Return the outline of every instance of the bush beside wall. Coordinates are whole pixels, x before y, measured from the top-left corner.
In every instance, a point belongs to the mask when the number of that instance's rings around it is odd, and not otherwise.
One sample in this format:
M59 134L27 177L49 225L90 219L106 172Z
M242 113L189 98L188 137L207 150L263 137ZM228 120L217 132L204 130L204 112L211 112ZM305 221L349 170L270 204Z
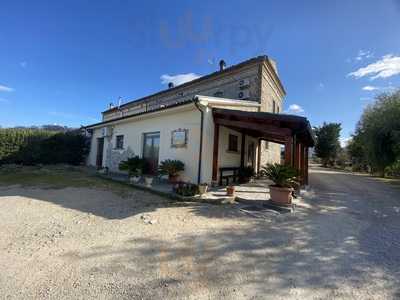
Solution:
M29 129L0 129L0 164L9 164L11 163L29 165L40 164L51 164L64 163L76 165L83 163L89 150L87 138L77 131L63 132L58 133L53 131Z

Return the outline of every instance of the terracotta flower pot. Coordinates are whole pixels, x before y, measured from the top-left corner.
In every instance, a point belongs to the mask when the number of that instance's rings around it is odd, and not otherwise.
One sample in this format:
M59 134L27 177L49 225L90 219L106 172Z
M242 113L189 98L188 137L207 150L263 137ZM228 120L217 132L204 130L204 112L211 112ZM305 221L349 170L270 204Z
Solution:
M204 194L207 193L208 185L204 184L201 184L198 186L199 194L202 195Z
M145 177L145 186L147 187L151 187L153 181L153 177Z
M226 188L227 196L234 196L235 191L235 187L233 186L227 186Z
M290 206L292 203L292 196L293 188L278 187L274 186L269 186L270 190L270 195L271 201L275 204L285 206Z

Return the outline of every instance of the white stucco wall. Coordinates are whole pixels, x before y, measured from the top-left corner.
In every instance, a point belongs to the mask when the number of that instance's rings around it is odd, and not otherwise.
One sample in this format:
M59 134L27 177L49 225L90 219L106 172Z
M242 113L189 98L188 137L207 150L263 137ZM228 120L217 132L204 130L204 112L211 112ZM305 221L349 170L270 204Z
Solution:
M113 128L113 135L109 138L105 138L103 160L103 166L108 167L110 171L119 172L118 165L120 161L134 155L142 156L143 140L143 134L151 132L160 132L160 139L159 162L165 159L178 159L185 163L185 171L181 174L181 178L186 181L197 182L198 162L200 139L200 113L192 104L184 106L160 112L145 115L114 124L108 125ZM171 147L171 132L179 128L184 129L188 129L188 143L186 148L175 148ZM88 161L89 165L95 166L96 162L97 144L97 137L100 137L101 131L101 127L94 130L92 141L92 145ZM115 149L116 135L124 135L124 150L118 150Z

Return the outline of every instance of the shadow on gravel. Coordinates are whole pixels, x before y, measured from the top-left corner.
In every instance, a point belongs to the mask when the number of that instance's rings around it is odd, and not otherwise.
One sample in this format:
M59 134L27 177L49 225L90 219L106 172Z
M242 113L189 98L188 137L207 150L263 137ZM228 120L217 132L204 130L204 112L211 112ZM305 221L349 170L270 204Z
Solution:
M254 226L248 226L236 228L227 228L213 232L184 235L171 241L149 238L138 238L127 241L124 247L118 249L110 248L94 248L91 253L80 257L81 260L92 260L94 265L97 261L103 266L86 272L99 276L112 273L123 274L127 284L131 278L145 278L145 283L132 289L146 288L146 296L153 297L167 296L182 298L196 294L196 288L205 290L215 297L221 290L229 298L234 298L238 290L245 291L244 296L248 298L257 295L268 295L272 298L287 298L294 295L295 289L309 292L322 297L349 297L353 287L362 290L368 288L375 279L379 281L379 272L383 266L379 261L366 262L370 254L367 249L360 249L358 238L351 229L355 225L350 222L343 221L341 230L336 230L338 226L334 216L322 215L311 218L280 221L268 225L264 222L254 222ZM383 291L373 290L377 293L389 290L399 291L393 278L380 287Z

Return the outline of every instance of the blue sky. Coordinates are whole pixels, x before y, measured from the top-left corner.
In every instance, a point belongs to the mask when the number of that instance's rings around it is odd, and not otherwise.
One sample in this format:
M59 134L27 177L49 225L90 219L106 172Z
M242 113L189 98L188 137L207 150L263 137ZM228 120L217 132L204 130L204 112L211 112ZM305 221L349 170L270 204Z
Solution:
M122 97L125 102L166 88L162 81L186 79L216 71L218 59L224 58L229 66L257 55L266 54L278 61L279 74L288 94L284 102L285 110L307 116L313 125L319 125L324 121L342 123L344 139L351 133L364 107L371 102L376 93L400 86L400 1L388 0L316 1L181 1L140 2L134 1L2 1L0 13L0 125L4 127L19 125L59 124L71 126L92 123L100 119L100 114L110 102Z

